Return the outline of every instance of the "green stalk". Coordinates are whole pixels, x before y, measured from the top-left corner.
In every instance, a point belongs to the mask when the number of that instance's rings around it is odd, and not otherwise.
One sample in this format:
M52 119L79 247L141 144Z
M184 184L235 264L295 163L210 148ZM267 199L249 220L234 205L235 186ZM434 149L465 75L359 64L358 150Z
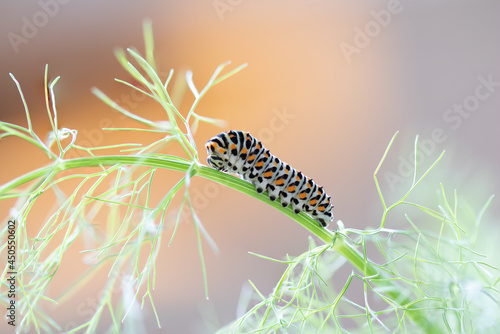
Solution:
M79 158L67 160L62 160L54 165L45 166L17 178L0 187L0 199L13 196L9 191L35 179L45 176L54 171L58 172L81 167L88 167L111 166L116 164L131 165L136 165L161 168L183 172L187 172L194 162L176 157L156 155L128 156L115 155L117 156L100 156L89 158ZM326 243L331 243L335 236L333 232L323 228L317 222L307 215L303 213L295 214L291 208L283 208L279 202L270 202L266 194L258 194L253 186L249 183L238 178L215 170L209 167L197 164L194 168L197 175L237 190L258 199L267 204L282 212L296 221Z

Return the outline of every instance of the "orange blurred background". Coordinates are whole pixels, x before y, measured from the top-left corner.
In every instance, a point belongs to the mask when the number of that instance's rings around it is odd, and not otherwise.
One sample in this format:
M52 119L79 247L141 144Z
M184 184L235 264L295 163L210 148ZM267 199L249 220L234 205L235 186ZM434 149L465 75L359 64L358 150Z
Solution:
M43 97L43 67L49 63L49 78L62 77L55 88L60 127L77 128L80 140L97 146L129 141L146 142L144 138L130 139L128 134L104 132L99 129L109 121L116 127L133 125L90 93L93 85L127 106L132 112L157 121L164 116L155 104L131 94L131 90L112 79L131 79L114 58L113 49L135 46L143 52L142 19L152 19L156 46L156 58L162 73L191 69L200 90L220 63L231 59L230 69L248 62L248 67L210 91L197 108L200 115L228 120L227 129L203 124L195 136L204 162L206 155L202 148L206 140L224 130L248 130L276 155L319 182L333 198L335 220L341 219L348 228L377 227L382 212L372 175L391 137L399 129L399 136L379 175L382 189L392 201L405 192L412 178L405 171L417 133L424 144L421 172L446 148L447 153L430 184L437 189L441 181L447 189L462 191L475 209L499 189L500 89L499 1L458 2L412 1L228 1L71 1L43 0L36 2L0 2L1 45L0 79L1 121L26 125L23 106L16 88L8 73L13 73L21 85L32 116L35 131L43 138L50 130ZM264 294L270 293L285 267L248 255L249 251L280 259L303 252L308 249L307 231L262 203L237 192L196 179L192 189L217 194L200 205L199 216L220 249L218 256L205 247L210 299L206 302L193 224L182 223L170 249L164 244L159 255L155 299L163 329L158 329L148 302L143 312L148 332L195 333L208 331L203 319L214 312L220 326L235 318L240 289L250 278ZM1 139L2 165L1 184L48 162L42 152L17 139ZM102 287L98 281L60 307L49 306L48 312L67 329L88 319L76 308L90 306ZM55 282L65 285L85 264L77 249L64 260ZM29 221L33 229L46 218L43 208L36 208L40 221ZM186 111L193 99L188 90L180 110ZM0 203L4 221L13 202ZM53 298L60 289L51 286L46 294ZM492 211L499 214L498 203L494 200ZM154 194L159 200L163 189L156 189Z

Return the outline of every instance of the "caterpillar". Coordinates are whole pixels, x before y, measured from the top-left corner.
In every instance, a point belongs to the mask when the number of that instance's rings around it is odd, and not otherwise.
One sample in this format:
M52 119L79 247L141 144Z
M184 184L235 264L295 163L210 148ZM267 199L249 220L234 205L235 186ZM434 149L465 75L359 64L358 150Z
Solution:
M264 147L260 141L247 132L229 130L219 134L207 141L206 146L208 155L207 159L208 165L217 170L241 175L243 179L249 181L254 184L257 192L261 193L268 190L269 200L273 201L279 198L283 207L292 206L293 211L297 214L304 211L325 227L333 220L331 197L326 194L322 187L317 185L313 180L273 155Z

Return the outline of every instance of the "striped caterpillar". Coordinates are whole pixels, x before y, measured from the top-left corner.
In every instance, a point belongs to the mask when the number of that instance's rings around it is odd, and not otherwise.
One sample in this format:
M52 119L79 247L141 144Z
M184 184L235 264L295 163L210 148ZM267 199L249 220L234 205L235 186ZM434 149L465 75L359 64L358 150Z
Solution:
M247 132L229 130L231 131L221 133L207 141L206 146L208 155L207 162L214 169L241 175L244 179L254 184L258 193L268 190L269 199L273 201L279 198L283 207L291 205L295 213L305 212L325 227L333 220L331 197L324 192L323 187L317 185L314 181L273 155L263 146L261 142Z

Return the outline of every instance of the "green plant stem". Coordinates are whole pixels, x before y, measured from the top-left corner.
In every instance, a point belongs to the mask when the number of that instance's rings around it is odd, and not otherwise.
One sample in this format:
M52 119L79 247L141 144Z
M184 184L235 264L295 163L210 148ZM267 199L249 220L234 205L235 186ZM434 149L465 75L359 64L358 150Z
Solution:
M194 162L170 156L152 155L115 155L113 156L99 156L90 158L80 158L65 160L59 160L57 163L40 168L17 178L7 183L0 187L0 199L14 196L8 192L22 185L41 177L52 176L60 172L71 169L85 167L89 167L110 166L118 164L129 165L138 165L151 167L164 168L171 170L183 172L187 172ZM331 243L335 236L333 232L321 227L317 222L307 215L303 213L296 215L291 208L283 208L278 201L270 202L266 194L260 194L256 193L255 188L249 183L238 178L215 170L209 167L197 164L195 167L195 173L199 176L219 183L242 192L256 198L282 212L296 221L326 243Z
M196 175L206 178L242 192L260 200L289 216L324 242L333 244L333 249L342 255L366 277L378 287L383 289L385 295L403 308L416 323L427 333L439 332L439 327L427 321L424 312L413 305L415 305L403 289L393 283L384 271L368 260L341 235L320 226L315 220L303 213L296 215L291 208L283 208L279 202L269 200L266 194L258 194L250 183L233 176L215 170L209 167L197 164L194 168ZM138 156L128 155L115 155L111 156L100 156L89 158L79 158L67 160L60 160L54 164L43 167L21 176L0 187L0 199L14 196L8 192L22 185L41 177L51 177L60 172L71 169L85 167L95 167L112 166L117 164L130 165L137 165L168 169L176 171L185 172L192 168L193 162L175 157L156 155L142 155Z

